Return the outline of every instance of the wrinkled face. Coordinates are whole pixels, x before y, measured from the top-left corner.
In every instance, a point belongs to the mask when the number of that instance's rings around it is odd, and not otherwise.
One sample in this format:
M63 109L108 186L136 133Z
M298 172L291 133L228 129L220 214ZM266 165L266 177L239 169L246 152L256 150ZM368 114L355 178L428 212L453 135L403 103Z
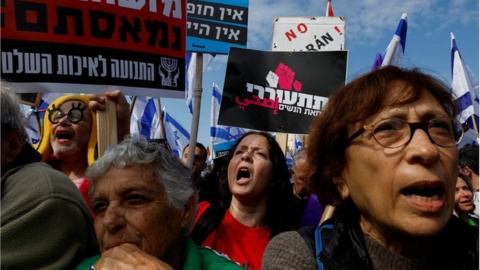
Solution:
M261 197L267 192L267 187L272 177L273 171L272 173L273 166L269 154L269 145L267 139L260 135L252 134L243 138L241 142L237 146L234 151L232 158L229 163L228 168L228 182L229 188L233 196L253 199Z
M360 223L363 231L381 241L386 241L394 235L427 236L435 234L442 230L451 216L453 210L455 183L458 172L456 164L458 156L456 147L441 147L431 142L427 134L423 130L417 129L414 134L412 140L406 145L398 148L390 149L380 146L368 132L364 132L361 136L352 141L345 153L346 159L346 164L341 176L333 178L343 198L350 197L359 210L361 218ZM428 121L434 117L448 116L436 99L425 91L420 99L412 103L396 107L388 107L362 123L358 123L349 128L349 136L363 125L369 125L377 122L382 119L396 117L412 122ZM401 89L403 83L397 82L390 86Z
M194 158L192 170L192 175L195 177L199 177L201 172L206 168L206 164L205 160L206 154L200 147L195 147ZM188 162L189 147L186 147L183 152L181 160L186 166Z
M455 197L456 207L457 211L470 212L474 210L473 195L472 191L470 190L465 182L461 177L457 177L457 179L455 189Z
M158 258L163 258L165 254L182 236L182 228L185 228L193 215L189 211L194 208L185 211L176 209L169 205L166 193L162 184L155 180L152 168L145 166L133 166L122 169L112 168L95 182L92 204L96 216L94 221L96 234L101 252L124 243L134 244L142 250Z
M52 123L52 131L50 135L50 143L54 156L58 158L67 157L73 155L81 155L85 154L87 150L92 121L91 113L85 103L78 101L68 101L60 105L59 109L65 114L63 117L56 117L56 123ZM77 123L72 123L68 115L72 108L74 108L75 116L82 115L81 120ZM83 114L79 112L83 110Z

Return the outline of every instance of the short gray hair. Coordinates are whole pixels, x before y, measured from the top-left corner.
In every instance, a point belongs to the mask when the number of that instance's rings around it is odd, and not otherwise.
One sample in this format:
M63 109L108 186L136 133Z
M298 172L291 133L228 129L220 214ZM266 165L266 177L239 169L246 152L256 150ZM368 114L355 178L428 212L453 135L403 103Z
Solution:
M26 136L26 131L24 125L24 119L23 115L20 110L18 97L14 93L12 85L2 80L1 83L0 93L1 123L2 132L17 132L22 135Z
M169 203L174 207L178 209L184 209L184 207L195 192L193 182L190 176L190 171L178 158L174 156L162 145L156 142L151 142L140 136L135 135L125 139L122 143L112 146L98 159L87 169L86 176L93 182L89 193L93 193L97 179L107 173L110 168L125 168L129 166L142 165L147 165L152 166L156 179L162 184L165 189Z

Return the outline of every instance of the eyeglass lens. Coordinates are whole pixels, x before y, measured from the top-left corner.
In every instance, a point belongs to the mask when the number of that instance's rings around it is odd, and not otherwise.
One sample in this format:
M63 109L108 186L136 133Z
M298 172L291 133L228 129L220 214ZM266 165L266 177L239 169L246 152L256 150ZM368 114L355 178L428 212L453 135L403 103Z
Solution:
M402 146L408 143L411 139L416 129L421 129L426 131L432 142L440 146L454 146L461 140L461 126L457 121L447 118L443 119L441 118L433 119L427 122L415 123L409 123L401 119L394 118L382 121L374 126L372 132L375 139L378 143L384 147L390 148L394 148Z
M60 122L61 119L66 115L71 123L79 123L83 118L83 112L85 108L85 107L82 108L78 107L74 107L72 103L72 107L67 113L67 114L63 112L60 108L54 108L51 110L49 110L49 118L50 122L55 124Z

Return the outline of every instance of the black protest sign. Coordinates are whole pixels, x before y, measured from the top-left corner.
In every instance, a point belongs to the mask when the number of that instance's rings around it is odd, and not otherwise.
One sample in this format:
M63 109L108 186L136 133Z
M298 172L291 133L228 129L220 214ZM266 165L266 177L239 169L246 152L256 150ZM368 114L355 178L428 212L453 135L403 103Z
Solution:
M219 118L219 124L268 131L304 134L308 133L311 120L321 112L328 101L328 97L333 90L345 84L347 59L347 51L311 52L271 52L232 48L229 55Z

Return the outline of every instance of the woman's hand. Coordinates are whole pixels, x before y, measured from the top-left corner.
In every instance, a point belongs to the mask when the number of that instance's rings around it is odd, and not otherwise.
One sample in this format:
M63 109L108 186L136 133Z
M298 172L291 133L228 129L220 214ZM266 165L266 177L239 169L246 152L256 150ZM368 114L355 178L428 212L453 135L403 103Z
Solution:
M89 108L94 111L100 110L101 111L105 110L106 108L105 104L106 98L113 101L116 105L117 119L117 133L119 141L122 141L125 136L129 135L130 131L130 106L122 92L119 90L107 91L104 95L97 95L93 94L89 95L90 100L89 104Z
M133 270L137 269L142 270L142 269L149 270L174 270L171 266L155 257L146 253L140 249L136 245L126 243L116 247L110 249L102 253L100 260L95 264L95 269L100 270Z

